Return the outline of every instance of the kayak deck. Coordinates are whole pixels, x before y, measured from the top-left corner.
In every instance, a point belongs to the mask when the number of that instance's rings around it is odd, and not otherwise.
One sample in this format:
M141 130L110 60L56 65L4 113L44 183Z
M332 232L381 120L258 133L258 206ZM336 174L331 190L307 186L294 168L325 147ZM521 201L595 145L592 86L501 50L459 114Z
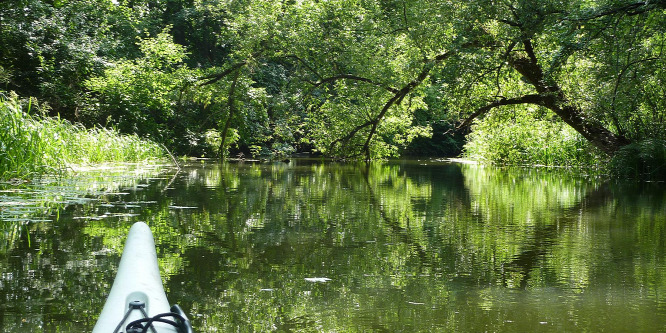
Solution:
M148 324L152 329L146 331L156 333L188 333L192 331L187 318L177 305L173 308L169 305L160 275L154 241L150 228L144 222L137 222L130 228L115 279L102 311L92 333L125 332L126 326L133 321L142 320L146 321L156 316L156 321ZM158 319L175 321L178 326L162 322ZM181 312L173 316L172 310ZM136 330L137 333L143 330Z

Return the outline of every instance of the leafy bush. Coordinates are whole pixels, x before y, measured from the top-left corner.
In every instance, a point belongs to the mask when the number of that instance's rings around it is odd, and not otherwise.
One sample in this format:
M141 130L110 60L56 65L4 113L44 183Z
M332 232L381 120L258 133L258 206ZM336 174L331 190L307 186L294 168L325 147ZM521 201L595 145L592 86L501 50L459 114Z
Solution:
M597 165L602 158L601 154L594 148L583 137L570 127L562 122L545 119L531 110L519 110L511 115L513 119L498 119L506 115L491 114L486 118L475 123L464 147L464 156L471 159L502 165L535 165L588 167Z
M666 180L666 140L658 139L648 139L625 146L612 158L609 167L610 174L616 178L625 179L654 180Z
M92 103L85 112L85 116L91 119L91 123L111 123L124 133L135 133L159 141L178 138L173 129L180 126L183 120L179 118L177 102L183 86L195 74L184 65L186 54L184 47L173 42L167 28L155 37L142 39L137 43L144 56L131 60L120 60L108 64L103 74L87 80L85 84L93 93Z

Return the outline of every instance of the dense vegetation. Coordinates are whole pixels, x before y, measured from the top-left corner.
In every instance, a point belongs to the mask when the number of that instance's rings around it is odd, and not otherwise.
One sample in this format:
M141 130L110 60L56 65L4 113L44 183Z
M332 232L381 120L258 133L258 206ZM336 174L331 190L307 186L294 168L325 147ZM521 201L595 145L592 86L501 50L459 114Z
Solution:
M632 174L657 174L664 162L666 118L666 57L663 52L666 35L666 0L639 1L635 0L510 0L506 1L388 0L277 1L241 0L87 0L77 1L13 0L0 3L0 88L24 96L36 96L64 118L91 126L111 127L165 144L179 154L206 156L236 153L279 156L302 150L343 158L374 158L407 154L458 154L462 146L461 136L470 132L467 155L497 163L524 163L580 165L620 155L617 171L632 158Z
M165 153L158 144L142 139L135 135L122 135L113 130L101 128L86 129L62 119L39 116L40 105L30 98L27 102L27 110L23 110L22 102L15 96L0 96L0 180L12 177L26 177L38 173L59 173L68 168L108 162L135 162L161 158Z

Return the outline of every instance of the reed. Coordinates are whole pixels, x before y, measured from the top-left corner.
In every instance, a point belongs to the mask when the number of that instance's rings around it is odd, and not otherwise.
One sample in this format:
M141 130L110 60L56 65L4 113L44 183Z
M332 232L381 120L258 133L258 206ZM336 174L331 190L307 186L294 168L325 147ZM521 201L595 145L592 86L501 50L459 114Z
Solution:
M27 103L22 104L17 95L12 94L8 96L0 91L0 180L12 177L24 178L36 174L60 172L74 166L95 164L109 162L135 162L160 159L164 157L164 151L158 144L142 139L135 135L121 135L116 131L104 128L87 129L80 125L71 123L58 117L43 117L30 114L33 107L33 99L28 99Z

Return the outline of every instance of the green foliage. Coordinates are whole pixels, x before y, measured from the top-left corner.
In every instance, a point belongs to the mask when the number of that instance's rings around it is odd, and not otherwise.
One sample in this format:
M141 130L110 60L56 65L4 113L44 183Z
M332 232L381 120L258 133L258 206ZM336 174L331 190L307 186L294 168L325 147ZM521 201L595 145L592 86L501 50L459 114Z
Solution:
M225 143L223 147L221 147L224 151L223 150L222 156L227 156L230 148L237 144L237 143L240 138L239 132L238 130L234 128L230 128L227 133L226 136ZM220 144L221 142L221 137L219 142ZM220 148L218 144L218 151L219 149Z
M499 165L515 165L519 164L557 166L590 167L597 166L602 156L580 135L560 121L554 120L549 113L540 115L533 109L516 108L510 117L502 112L493 112L482 120L476 121L464 147L464 156L471 159Z
M143 38L136 42L143 56L132 60L122 60L108 64L103 75L94 77L86 81L86 85L93 93L94 104L90 105L88 116L99 122L109 122L125 133L133 133L159 141L164 142L177 139L178 120L182 115L178 114L178 102L180 90L196 73L184 67L183 60L187 57L184 47L173 42L167 28L153 38Z
M663 9L650 11L642 15L619 16L602 16L565 35L553 35L562 39L561 46L554 61L559 65L550 70L557 74L565 88L573 95L578 97L578 102L587 107L591 116L601 120L616 132L625 136L636 142L652 138L665 139L666 125L663 83L666 78L666 59L662 50L666 28L666 13ZM614 2L604 6L589 8L579 16L584 17L617 6Z
M431 136L414 138L410 144L405 149L401 151L401 155L418 156L456 157L460 155L464 144L466 140L463 131L457 130L455 127L456 120L451 118L444 110L441 100L441 96L432 85L427 89L425 101L429 107L417 109L414 114L413 125L430 126L432 134Z
M0 97L0 178L19 177L28 177L36 173L62 172L68 167L109 162L135 162L161 158L164 152L158 145L139 138L135 135L120 135L115 131L102 128L94 128L89 130L59 118L41 117L29 114L40 107L33 98L28 99L25 113L21 102L16 94L8 97Z
M12 75L12 74L8 69L7 71L4 67L0 66L0 85L6 86L5 85L10 82Z
M363 156L362 148L368 138L370 128L363 128L354 136L346 139L341 137L353 131L361 124L371 120L372 116L382 109L384 100L380 97L388 98L386 94L382 93L375 97L375 103L369 103L369 94L366 90L364 104L340 98L328 101L317 111L310 114L308 120L308 142L314 146L315 150L330 156L359 158ZM370 143L371 158L380 158L399 156L400 150L405 148L415 137L428 137L432 135L430 125L414 126L411 113L414 110L399 106L393 108L380 123L376 135L371 138ZM358 91L346 91L348 97L352 94L363 93Z
M206 131L204 135L205 139L205 143L210 147L209 149L217 156L219 156L219 152L220 146L222 142L221 134L218 130L212 129L210 129Z
M444 66L440 82L447 106L453 112L459 112L463 119L484 111L485 106L500 105L505 102L545 106L553 111L598 148L611 155L626 143L648 137L660 137L664 131L663 110L652 84L663 80L664 56L660 46L666 27L664 23L664 4L638 3L631 5L617 1L604 3L575 1L545 1L513 1L493 4L488 2L474 1L458 12L460 18L473 26L467 36L487 46L461 49L459 56L461 60Z
M396 1L313 1L191 1L187 0L153 1L64 1L22 0L19 7L4 1L0 6L0 84L25 96L36 96L65 118L110 127L164 143L177 154L206 156L261 150L282 156L291 151L308 151L335 157L372 159L416 153L453 154L460 150L461 140L449 134L461 121L481 116L490 109L499 114L497 135L508 135L505 141L513 141L516 132L545 131L547 137L566 132L564 140L535 140L514 152L508 152L509 142L489 151L502 163L581 165L589 149L565 127L570 126L609 156L627 143L666 138L666 121L663 83L666 79L666 53L662 52L666 30L666 6L660 1L628 3L617 1L546 0L493 2L477 0L464 2L412 0ZM550 109L568 125L549 120L537 125L527 121L515 122L507 105L536 105ZM212 144L210 131L225 132L235 128L239 137L221 138L225 148Z
M611 175L619 179L648 180L657 180L661 181L666 180L666 141L661 139L648 139L637 143L634 143L622 148L611 160L609 167Z
M14 91L23 96L36 96L50 105L54 114L59 114L68 119L76 119L78 110L85 104L86 97L83 82L92 75L99 72L110 58L135 52L130 41L135 37L138 29L142 29L131 12L122 7L115 5L113 0L90 0L53 2L40 0L23 0L21 1L3 1L0 5L0 42L3 46L0 50L0 65L13 74L4 89Z
M296 152L294 148L294 147L289 144L283 143L274 143L271 148L270 155L268 156L272 159L277 160L282 160L287 158Z

